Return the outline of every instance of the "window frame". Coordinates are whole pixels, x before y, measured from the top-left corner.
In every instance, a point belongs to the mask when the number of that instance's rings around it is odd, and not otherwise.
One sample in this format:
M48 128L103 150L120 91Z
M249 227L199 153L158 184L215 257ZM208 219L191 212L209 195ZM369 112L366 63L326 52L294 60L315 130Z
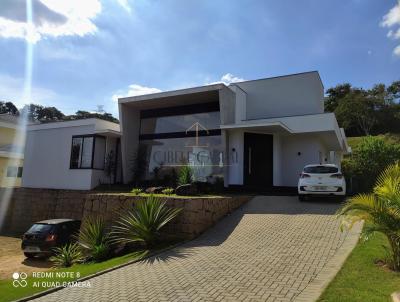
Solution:
M96 138L100 138L105 140L105 149L106 149L107 148L106 137L102 135L94 134L88 134L86 135L73 135L71 139L70 156L70 170L96 170L103 171L105 167L101 168L94 168L94 156L95 152ZM82 147L83 149L84 139L87 138L93 138L90 167L81 167L82 163L82 156L80 156L78 164L78 167L72 167L72 159L73 151L72 153L73 144L73 140L77 138L82 138ZM105 154L106 154L106 150L105 150Z

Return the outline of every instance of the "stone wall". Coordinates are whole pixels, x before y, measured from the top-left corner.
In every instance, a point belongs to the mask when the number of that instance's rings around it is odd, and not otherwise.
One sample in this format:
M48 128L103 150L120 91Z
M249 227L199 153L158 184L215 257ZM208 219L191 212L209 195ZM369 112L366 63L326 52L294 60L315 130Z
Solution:
M117 219L120 214L134 207L135 203L144 197L133 196L126 194L96 193L85 191L76 191L41 189L35 189L19 188L15 189L7 211L4 226L2 232L7 233L21 234L27 230L33 222L54 218L70 218L83 220L86 217L92 215L102 215L110 226ZM162 199L166 201L168 207L183 209L180 215L166 227L165 231L166 235L187 239L191 239L203 232L224 216L248 201L251 198L247 196L227 196L223 197L194 197L189 199L183 198L163 197Z

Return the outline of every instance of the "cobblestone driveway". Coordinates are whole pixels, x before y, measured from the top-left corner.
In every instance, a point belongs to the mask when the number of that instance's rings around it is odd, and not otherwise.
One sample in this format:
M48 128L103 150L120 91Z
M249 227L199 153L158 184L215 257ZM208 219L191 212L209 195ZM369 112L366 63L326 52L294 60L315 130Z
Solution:
M260 196L255 198L242 208L223 220L197 239L156 257L90 279L92 287L90 289L76 288L64 289L40 298L36 301L206 301L291 301L304 290L333 256L346 239L346 233L340 233L338 222L334 215L338 205L333 203L314 202L304 203L298 202L296 197L272 197Z

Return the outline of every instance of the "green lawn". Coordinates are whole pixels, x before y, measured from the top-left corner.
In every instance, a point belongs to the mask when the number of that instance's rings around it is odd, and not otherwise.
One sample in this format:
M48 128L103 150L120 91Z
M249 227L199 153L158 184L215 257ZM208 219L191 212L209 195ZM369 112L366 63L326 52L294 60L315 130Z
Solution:
M0 280L0 302L11 301L32 295L39 292L49 289L49 284L43 284L43 282L70 282L76 280L76 276L78 273L80 278L126 263L130 261L139 260L145 256L146 252L136 252L108 260L100 263L84 264L75 265L69 268L55 269L48 271L53 273L60 272L65 272L74 273L75 277L53 278L34 278L30 275L26 280L28 285L25 287L13 287L12 279L6 280Z
M387 245L387 241L381 234L372 236L367 242L361 240L354 249L342 268L335 278L330 284L318 301L353 302L372 302L391 301L390 294L396 291L400 291L400 273L393 272L384 267L377 266L374 262L377 259L383 259L385 256L385 251L382 245Z
M382 137L389 142L396 143L400 143L400 134L390 133L386 134L382 134L378 135L378 137ZM364 136L360 137L349 137L347 138L348 144L352 147L353 151L360 142Z

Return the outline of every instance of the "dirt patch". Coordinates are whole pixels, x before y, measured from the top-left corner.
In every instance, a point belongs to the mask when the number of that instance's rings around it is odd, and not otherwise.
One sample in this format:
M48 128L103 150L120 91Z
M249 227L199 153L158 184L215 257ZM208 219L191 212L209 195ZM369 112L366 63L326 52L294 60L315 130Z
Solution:
M11 278L14 272L23 272L28 273L40 271L44 271L50 269L52 265L48 260L44 259L26 259L20 247L21 243L21 239L13 237L0 236L0 280L9 279Z

